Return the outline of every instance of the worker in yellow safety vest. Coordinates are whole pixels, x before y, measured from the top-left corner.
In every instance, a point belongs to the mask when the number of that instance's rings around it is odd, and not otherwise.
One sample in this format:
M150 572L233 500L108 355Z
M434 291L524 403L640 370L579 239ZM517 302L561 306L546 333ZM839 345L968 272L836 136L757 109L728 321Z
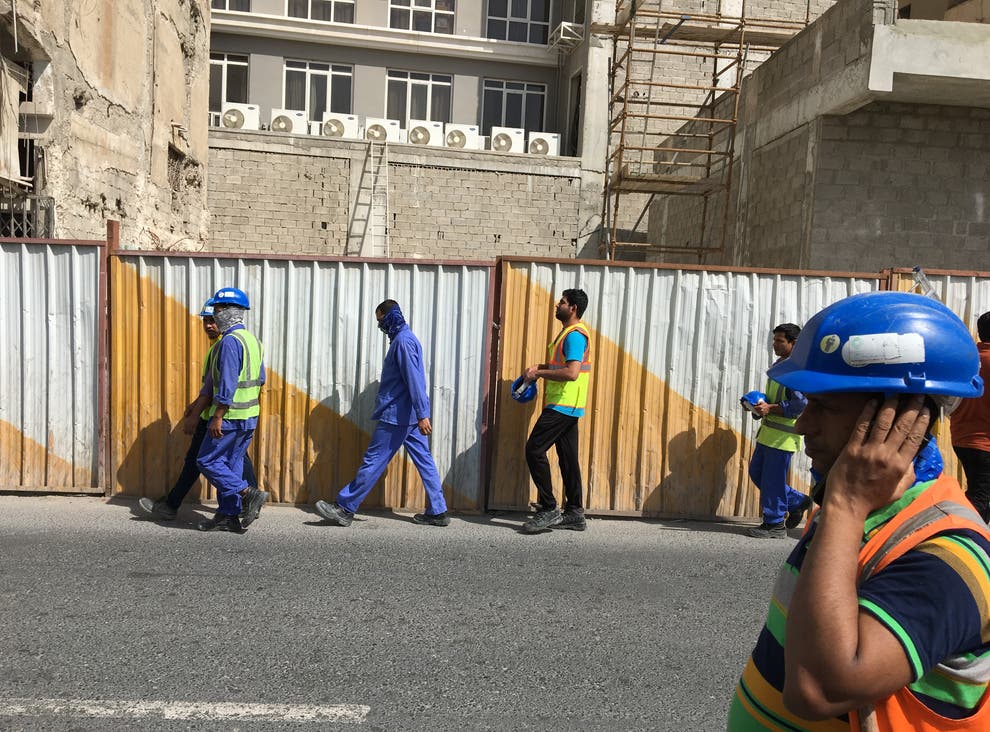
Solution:
M591 337L587 327L580 319L588 306L588 297L582 289L566 289L556 306L555 317L564 326L548 348L548 362L528 367L523 376L524 382L531 383L538 379L544 379L544 409L533 428L526 443L527 463L538 493L537 511L523 526L524 533L538 533L554 527L582 531L586 529L583 501L583 488L578 453L578 420L584 414L588 395L591 368L590 351ZM553 493L549 463L545 454L551 445L555 446L564 485L565 504L561 512Z

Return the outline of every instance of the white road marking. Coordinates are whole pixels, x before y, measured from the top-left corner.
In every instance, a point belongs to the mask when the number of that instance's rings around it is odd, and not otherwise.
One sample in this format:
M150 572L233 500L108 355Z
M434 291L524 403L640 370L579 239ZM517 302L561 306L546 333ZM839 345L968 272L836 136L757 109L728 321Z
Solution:
M105 700L0 698L0 716L66 716L133 719L154 718L170 720L233 721L330 722L361 724L365 721L371 707L356 704L322 705L253 704L229 703Z

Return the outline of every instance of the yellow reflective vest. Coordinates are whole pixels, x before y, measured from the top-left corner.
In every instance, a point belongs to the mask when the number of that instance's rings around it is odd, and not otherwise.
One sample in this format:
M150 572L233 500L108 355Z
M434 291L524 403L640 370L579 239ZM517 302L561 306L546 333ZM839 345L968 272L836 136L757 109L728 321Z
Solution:
M224 334L210 350L214 351L223 338L236 338L242 345L242 364L232 402L224 415L224 419L233 420L243 420L260 415L260 394L261 386L262 346L255 336L245 329L237 329ZM212 353L211 373L215 389L220 377L218 358ZM207 411L211 417L217 409L214 403Z
M801 437L796 432L795 426L796 418L789 418L772 414L768 414L762 418L762 422L756 438L757 443L786 452L798 452L801 448ZM777 404L785 398L785 387L775 381L768 379L765 390L768 404Z
M558 406L579 409L584 409L586 404L591 372L590 349L590 333L583 322L579 322L562 330L548 347L548 367L554 369L564 368L566 364L563 351L564 340L569 333L577 331L586 337L586 347L582 357L580 373L577 379L571 382L545 380L544 399L546 407Z

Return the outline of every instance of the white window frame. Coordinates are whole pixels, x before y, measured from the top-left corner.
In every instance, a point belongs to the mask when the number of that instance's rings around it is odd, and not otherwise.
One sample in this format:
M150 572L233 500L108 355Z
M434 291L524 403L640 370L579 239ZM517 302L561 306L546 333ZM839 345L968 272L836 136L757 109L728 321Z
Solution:
M285 58L283 62L283 79L282 108L294 111L304 111L307 115L307 119L313 121L322 121L322 114L329 111L332 97L332 81L334 76L348 76L351 80L351 97L348 101L348 111L331 110L341 114L351 114L353 107L354 84L353 75L354 68L350 65L319 61ZM301 109L288 106L287 95L287 76L288 72L305 73L305 107ZM326 102L326 108L322 110L310 110L312 102L310 97L311 87L311 76L325 76L327 85ZM296 67L289 64L305 64L304 68ZM318 67L326 66L326 69L314 68L314 65Z
M427 86L427 121L434 121L449 122L453 103L453 74L438 74L427 72L413 72L396 69L388 69L386 74L385 105L386 113L389 107L388 103L390 82L394 80L404 80L406 84L406 101L404 117L399 121L407 128L410 117L410 109L412 101L411 87L415 85ZM450 91L449 97L450 101L445 120L430 120L433 97L433 89L437 86L446 86ZM429 76L429 79L415 79L411 76L415 74L422 76Z
M218 52L210 52L210 71L215 66L221 67L221 106L229 101L228 96L228 67L233 66L243 67L247 69L245 94L246 98L250 89L250 73L249 56L245 54ZM216 126L220 126L219 115L222 113L222 109L210 109L210 122ZM223 59L213 59L215 55L223 56ZM239 60L231 60L232 56Z
M525 128L527 132L542 132L546 130L547 107L547 85L542 83L507 79L484 78L482 84L482 111L481 118L483 127L486 119L484 106L487 102L487 92L500 90L502 94L501 115L500 122L492 126L517 127L517 125L506 123L506 99L509 94L522 94L521 122L518 127ZM539 130L530 129L526 127L526 107L530 94L542 96L542 116ZM523 85L522 89L508 89L507 84L514 84ZM486 130L481 134L489 134Z
M547 20L533 20L533 13L532 0L526 0L527 5L526 18L519 18L511 15L512 0L507 0L505 16L493 15L490 8L490 3L486 1L485 37L496 40L519 43L529 43L535 45L547 45L549 41L550 23L552 12L550 0L546 0L547 12ZM509 22L518 23L525 23L527 27L526 35L527 41L509 41ZM491 20L502 21L506 23L505 37L489 36L489 25ZM547 40L542 42L530 41L533 27L541 27Z
M331 4L331 14L332 18L336 18L338 6L350 6L352 19L348 24L353 24L356 13L356 4L355 0L322 0ZM304 19L312 20L329 23L331 22L344 23L348 21L316 19L312 18L312 4L313 0L306 0L307 6L307 14ZM302 16L289 16L289 0L285 0L284 16L303 19Z
M451 0L454 9L449 11L436 8L437 0L389 0L388 11L388 27L397 30L414 31L413 12L425 12L431 14L431 31L415 31L418 32L428 32L443 35L453 35L455 31L456 9L456 0ZM392 10L407 10L409 14L409 24L404 28L392 25ZM436 30L438 16L449 16L450 26L450 33Z

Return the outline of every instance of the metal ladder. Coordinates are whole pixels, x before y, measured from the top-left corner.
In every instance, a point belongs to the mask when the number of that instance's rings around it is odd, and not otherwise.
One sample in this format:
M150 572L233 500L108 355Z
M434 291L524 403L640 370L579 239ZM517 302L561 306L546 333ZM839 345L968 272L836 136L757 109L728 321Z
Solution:
M390 256L389 212L388 155L388 143L371 142L369 152L369 162L371 181L371 198L369 216L369 226L372 245L373 255L386 257Z

